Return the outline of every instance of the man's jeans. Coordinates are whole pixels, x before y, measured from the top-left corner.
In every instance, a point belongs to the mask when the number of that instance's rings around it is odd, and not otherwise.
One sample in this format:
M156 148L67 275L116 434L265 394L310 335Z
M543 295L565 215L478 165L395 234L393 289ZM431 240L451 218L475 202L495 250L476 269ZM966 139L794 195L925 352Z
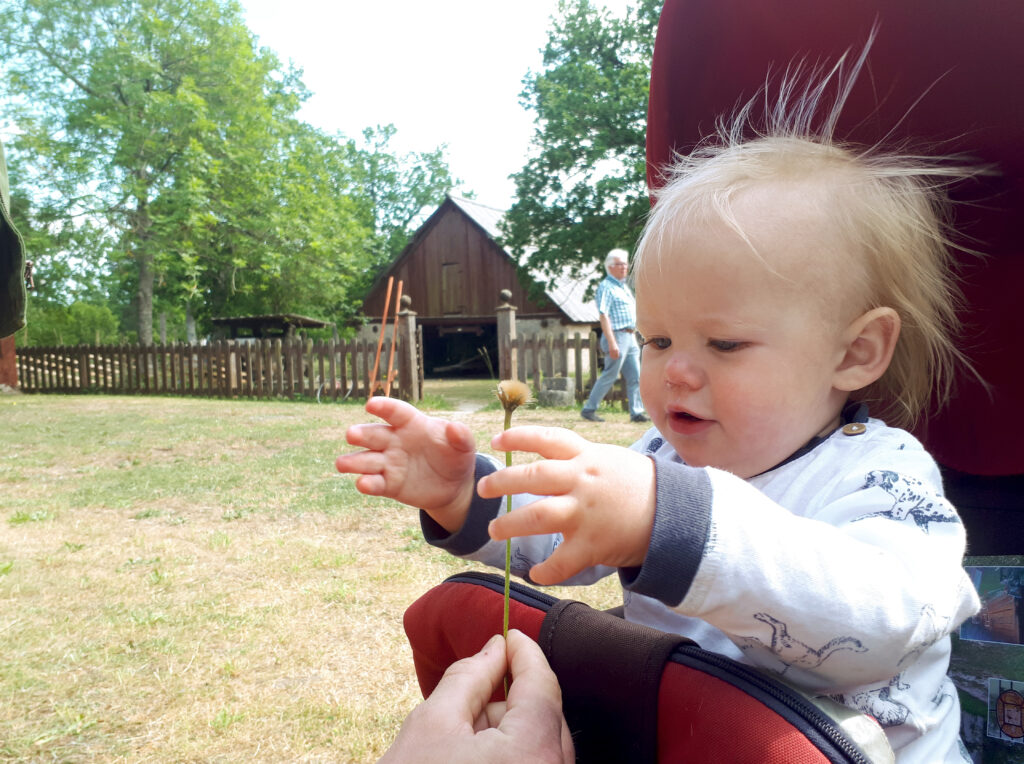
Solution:
M604 358L604 370L595 383L588 399L583 407L583 411L595 411L602 400L611 389L621 373L625 382L630 413L633 417L645 412L639 394L640 349L633 332L625 331L615 331L615 338L620 351L618 359L613 359L609 356L606 338L601 336L600 345Z

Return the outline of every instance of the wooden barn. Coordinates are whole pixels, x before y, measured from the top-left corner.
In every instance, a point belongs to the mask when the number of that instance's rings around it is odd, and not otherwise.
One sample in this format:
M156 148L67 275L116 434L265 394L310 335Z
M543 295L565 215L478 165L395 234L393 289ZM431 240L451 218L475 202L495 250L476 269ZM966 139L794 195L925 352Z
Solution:
M502 211L470 200L449 196L419 228L406 248L369 291L363 303L363 314L378 321L384 310L388 278L393 276L396 292L399 279L423 332L424 367L426 376L487 373L484 353L497 366L496 308L500 303L499 293L506 288L512 292L511 304L517 307L517 335L522 336L536 333L569 335L579 331L584 337L599 324L594 301L584 299L587 288L599 278L600 265L583 277L560 279L554 288L545 288L538 299L532 299L520 279L518 266L514 258L497 243ZM380 327L372 324L364 330L374 339Z

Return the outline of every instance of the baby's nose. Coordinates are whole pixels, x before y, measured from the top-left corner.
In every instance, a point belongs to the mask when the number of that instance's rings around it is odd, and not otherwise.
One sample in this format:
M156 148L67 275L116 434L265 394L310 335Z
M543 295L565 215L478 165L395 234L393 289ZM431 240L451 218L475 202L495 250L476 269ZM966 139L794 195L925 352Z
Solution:
M698 389L705 384L705 376L703 370L697 365L689 354L676 352L666 365L665 370L665 381L668 386L675 387L685 387L691 389Z

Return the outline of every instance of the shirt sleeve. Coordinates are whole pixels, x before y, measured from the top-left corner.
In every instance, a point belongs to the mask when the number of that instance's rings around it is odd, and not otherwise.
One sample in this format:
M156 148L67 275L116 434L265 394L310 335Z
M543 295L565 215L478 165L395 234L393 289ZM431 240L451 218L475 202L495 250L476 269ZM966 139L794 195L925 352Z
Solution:
M595 301L599 314L608 315L610 310L611 294L610 290L608 286L607 280L603 280L599 283L595 297Z
M978 609L977 595L962 566L966 535L955 511L941 495L937 474L932 480L919 458L891 454L882 467L867 462L846 469L811 513L801 516L782 507L746 481L712 468L703 469L707 482L659 464L656 516L650 551L639 571L619 573L626 588L658 599L681 614L702 619L725 633L753 663L778 672L808 688L830 693L894 676Z
M487 531L490 521L506 510L504 498L483 499L474 494L466 520L457 532L449 534L424 512L420 513L421 528L425 539L428 543L462 558L476 561L498 568L504 568L506 543L491 540ZM561 533L516 538L512 540L512 573L531 583L529 572L533 566L547 559L562 541ZM596 566L583 571L564 581L560 585L589 585L614 572L614 567ZM477 454L474 482L502 467L498 461L481 454ZM513 495L513 511L539 498L530 494Z

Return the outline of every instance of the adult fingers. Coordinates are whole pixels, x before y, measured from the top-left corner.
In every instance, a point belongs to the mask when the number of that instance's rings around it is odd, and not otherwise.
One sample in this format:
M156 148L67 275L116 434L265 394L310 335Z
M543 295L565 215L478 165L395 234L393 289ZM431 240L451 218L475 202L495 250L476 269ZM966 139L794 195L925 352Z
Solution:
M513 678L509 691L506 712L499 725L499 729L510 736L529 734L545 750L561 750L563 761L574 762L572 741L564 718L560 686L541 649L533 640L517 630L511 629L508 634L507 645L510 671Z
M483 714L496 687L501 683L506 670L506 655L505 644L501 635L495 635L474 655L451 664L426 702L447 715L474 724Z
M536 703L561 709L561 690L556 677L541 648L535 641L519 630L514 628L509 630L506 645L508 664L513 681L509 692L508 703L512 706L524 703L531 704Z
M489 730L483 724L489 699L506 672L506 655L504 639L497 634L476 654L449 666L431 696L414 708L404 721L397 737L382 759L382 764L452 764L458 762L514 762L507 757L494 756L482 757L479 750L486 746L488 735L498 737L497 730ZM499 755L505 746L492 746Z
M507 708L507 703L503 701L489 703L481 716L477 721L475 728L478 732L484 729L494 728L498 727L506 712Z

